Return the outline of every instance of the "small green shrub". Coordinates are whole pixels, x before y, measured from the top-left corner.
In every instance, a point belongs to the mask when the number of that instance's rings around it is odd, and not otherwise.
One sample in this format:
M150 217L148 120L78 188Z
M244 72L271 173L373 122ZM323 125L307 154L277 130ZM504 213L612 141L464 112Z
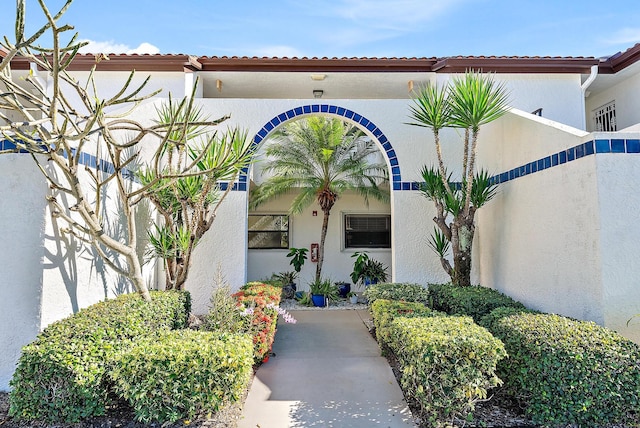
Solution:
M247 316L243 314L235 297L232 296L230 287L227 285L218 285L214 290L210 299L211 305L210 309L203 321L202 329L210 331L222 331L232 333L242 332L246 330L247 324Z
M427 303L429 298L429 293L427 289L421 285L413 283L382 283L380 284L373 284L368 287L363 294L371 305L378 299L397 300Z
M31 343L23 348L22 353L10 384L12 388L10 395L10 415L18 419L33 420L77 422L82 418L104 414L108 398L109 386L106 381L106 374L117 351L129 345L131 341L157 331L184 328L187 324L188 310L190 306L189 294L185 292L152 292L152 303L146 302L137 294L128 294L90 306L70 317L51 324Z
M401 317L410 317L431 316L437 314L422 303L416 302L397 301L384 299L376 299L371 306L371 310L374 324L376 328L376 337L383 350L385 346L388 346L389 336L389 328L394 319Z
M495 372L497 362L506 356L504 345L484 328L477 325L468 317L440 317L396 318L389 327L389 346L397 357L402 370L401 383L405 394L414 398L421 411L421 415L432 427L450 420L455 416L463 416L473 410L476 400L487 398L487 390L501 383Z
M495 314L492 322L487 322L496 336L502 339L510 356L509 360L499 365L499 374L505 381L506 389L522 402L532 420L540 424L593 426L637 420L640 415L640 347L614 332L599 326L592 322L578 321L556 315L528 313L517 313L506 316L503 309L503 314Z
M431 284L428 286L430 303L433 309L444 312L450 315L462 315L471 316L476 322L480 322L482 318L493 310L499 307L512 307L520 309L525 309L524 305L501 293L492 289L480 286L467 286L463 287L450 284Z
M249 335L217 332L207 332L188 330L162 332L156 336L150 336L140 340L118 356L116 368L111 372L116 391L130 403L135 412L137 420L147 423L153 421L174 422L180 419L190 419L202 412L215 412L228 403L238 401L249 383L253 361L253 346Z

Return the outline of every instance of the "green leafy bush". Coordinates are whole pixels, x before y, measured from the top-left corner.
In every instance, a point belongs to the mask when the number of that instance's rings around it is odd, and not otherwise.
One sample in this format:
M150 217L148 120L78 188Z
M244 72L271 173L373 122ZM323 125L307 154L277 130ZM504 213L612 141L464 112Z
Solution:
M463 416L473 410L476 400L487 398L487 390L501 383L495 372L497 362L506 356L504 345L484 328L477 325L468 317L455 317L442 316L436 317L396 318L389 327L389 346L397 357L402 370L401 383L405 394L415 399L423 417L432 427L450 420L455 416Z
M116 391L130 403L135 412L137 420L147 423L153 421L174 422L180 419L190 419L202 412L214 412L228 403L240 400L248 384L252 370L253 358L253 346L249 335L217 332L208 332L188 330L163 332L137 341L118 356L116 367L111 373Z
M505 316L495 316L493 322L487 322L495 336L503 340L510 358L499 366L499 375L504 379L507 390L522 402L532 420L540 424L593 426L624 422L637 421L640 414L640 347L614 332L590 322L574 320L556 315L521 312Z
M427 303L429 298L429 293L427 289L420 284L410 283L382 283L380 284L373 284L368 287L363 294L371 305L378 299L396 300Z
M52 324L43 331L34 342L24 347L15 372L11 381L10 415L18 419L75 422L86 417L104 414L108 398L109 387L106 381L106 373L117 351L130 345L130 341L157 331L186 327L190 305L189 293L184 292L152 292L152 303L146 302L137 294L122 295L117 298L99 303L84 309L72 316Z
M458 286L450 284L431 284L428 286L430 303L433 309L444 312L450 315L462 315L471 316L476 322L480 322L483 316L487 315L493 310L499 307L512 307L520 309L525 309L524 305L501 293L492 289L480 286Z
M222 312L217 311L214 306L205 319L204 328L211 331L219 330L235 332L242 332L250 334L253 339L254 349L254 359L257 364L266 359L271 349L275 336L281 292L281 288L259 282L250 282L242 287L238 292L231 295L236 309L231 307L230 303L225 296L214 294L213 298L219 301Z
M374 324L376 328L376 336L381 348L388 346L389 336L389 328L394 319L398 317L410 317L431 316L437 313L426 307L423 303L415 302L398 301L383 299L376 299L371 306L371 310Z

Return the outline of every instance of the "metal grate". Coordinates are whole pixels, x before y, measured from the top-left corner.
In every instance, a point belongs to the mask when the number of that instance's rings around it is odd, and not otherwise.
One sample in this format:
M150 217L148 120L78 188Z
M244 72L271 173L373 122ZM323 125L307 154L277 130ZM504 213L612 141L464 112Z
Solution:
M595 125L594 132L613 132L617 131L615 100L598 108L593 111L593 118Z

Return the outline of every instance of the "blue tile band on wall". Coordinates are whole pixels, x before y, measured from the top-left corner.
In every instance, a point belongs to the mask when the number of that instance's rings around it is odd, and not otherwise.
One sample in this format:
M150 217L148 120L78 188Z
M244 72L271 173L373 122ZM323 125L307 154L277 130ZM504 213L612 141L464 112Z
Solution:
M500 184L510 181L570 162L588 156L607 153L622 154L640 154L640 139L595 139L517 167L505 172L490 177L491 182ZM413 181L404 183L401 179L400 169L394 150L382 132L371 122L351 111L333 106L317 105L300 107L286 112L271 120L268 124L272 124L271 129L275 127L274 120L279 120L278 124L286 120L302 114L307 111L317 110L321 112L342 112L341 116L348 117L354 120L358 118L360 124L366 120L367 128L373 132L382 144L391 165L392 186L394 191L418 191L422 183ZM232 191L248 191L248 168L244 168L237 182L233 184ZM91 168L95 168L97 160L94 156L87 153L82 153L79 159L81 164L86 165ZM254 138L252 151L256 149L258 144L269 134L266 124ZM0 150L15 150L19 153L29 153L25 150L16 150L16 145L8 140L0 141ZM109 162L103 160L99 162L99 167L103 172L112 173L114 169L113 165ZM130 171L124 171L125 177L135 180L134 174ZM228 183L221 183L222 190L226 190ZM390 153L395 156L389 157Z
M374 123L362 116L348 109L333 105L323 104L314 104L294 108L278 115L265 124L255 136L253 140L252 150L256 151L259 144L278 126L289 120L300 116L309 115L315 113L325 113L343 117L352 121L360 125L372 134L383 147L384 153L391 166L391 180L393 190L411 190L416 186L411 182L402 182L399 163L392 145L384 134ZM243 171L240 182L247 182L246 175L249 171Z
M112 174L115 172L115 168L113 164L105 160L98 159L93 155L81 151L79 158L79 164L84 165L92 169L98 168L101 171L108 174ZM30 153L26 150L17 148L16 144L8 140L0 140L0 151L7 150L13 150L17 153L25 154ZM124 178L139 184L140 182L133 171L123 167L122 174ZM233 184L232 191L247 191L246 174L245 175L245 180L240 179L239 182ZM230 183L224 182L218 182L221 190L225 191ZM76 152L72 149L74 156Z

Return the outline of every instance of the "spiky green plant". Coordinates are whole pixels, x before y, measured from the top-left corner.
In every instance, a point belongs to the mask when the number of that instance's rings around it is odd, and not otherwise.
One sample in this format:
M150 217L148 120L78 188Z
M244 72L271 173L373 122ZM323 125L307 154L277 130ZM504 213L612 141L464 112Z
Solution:
M438 164L437 168L423 166L422 173L424 183L421 190L425 197L434 202L436 209L435 222L441 233L432 236L431 246L436 248L443 266L455 284L470 285L471 253L475 224L475 211L496 195L496 186L486 171L476 172L476 157L479 131L481 126L499 118L508 111L508 94L504 85L495 82L492 75L479 72L470 71L461 76L454 77L450 83L445 86L427 85L416 92L413 97L413 103L410 107L410 116L414 121L407 124L430 128L433 132ZM442 155L440 132L445 127L464 128L463 154L460 184L453 186ZM443 245L442 238L450 242L454 264L453 269L442 253Z
M251 142L247 137L247 133L238 129L230 129L226 132L207 134L200 124L207 121L200 108L195 107L188 118L182 118L179 106L170 100L157 110L157 119L159 124L178 116L191 126L182 126L169 135L161 150L166 161L164 168L159 173L156 166L149 165L138 172L138 177L144 186L150 186L147 195L163 218L163 225L154 227L149 233L150 247L146 255L162 258L165 268L167 289L182 289L188 276L193 251L205 232L210 229L218 208L232 187L233 182L241 171L249 165L251 154ZM193 166L192 173L184 174L175 180L171 178L174 171L180 170L186 159ZM223 191L219 184L222 180L229 183Z

